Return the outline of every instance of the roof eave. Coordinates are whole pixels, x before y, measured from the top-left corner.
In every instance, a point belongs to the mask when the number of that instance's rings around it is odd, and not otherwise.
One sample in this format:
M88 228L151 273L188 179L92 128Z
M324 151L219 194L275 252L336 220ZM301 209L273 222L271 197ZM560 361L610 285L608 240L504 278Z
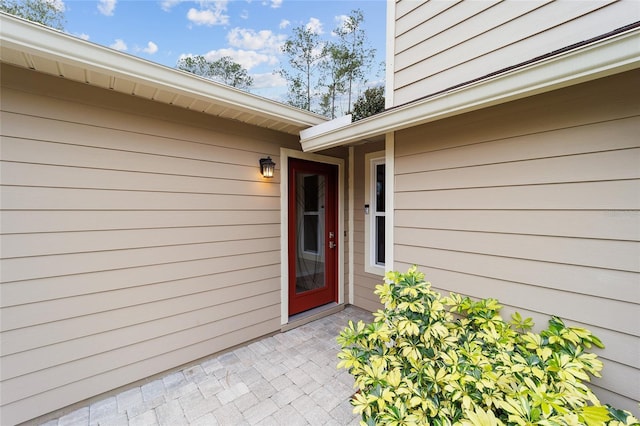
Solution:
M58 61L68 64L83 67L90 71L105 73L134 82L153 86L183 96L216 103L223 107L230 108L239 113L247 113L299 128L305 128L325 122L325 117L258 96L184 72L158 64L77 38L56 30L26 21L0 12L0 39L4 47L51 60Z
M426 123L512 101L630 70L640 67L640 28L635 28L611 37L550 58L445 92L396 107L346 126L321 133L307 132L314 135L300 140L304 151L313 152L366 140L374 137Z

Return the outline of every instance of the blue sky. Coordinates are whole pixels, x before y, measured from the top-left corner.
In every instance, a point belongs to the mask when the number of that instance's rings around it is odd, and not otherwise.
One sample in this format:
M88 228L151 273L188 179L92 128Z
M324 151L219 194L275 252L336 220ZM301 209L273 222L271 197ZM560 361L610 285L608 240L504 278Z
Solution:
M245 67L254 78L252 93L281 100L287 84L272 71L286 65L286 59L278 49L290 34L293 27L308 26L328 40L345 15L354 9L362 9L365 20L364 26L370 46L376 49L376 57L369 78L370 82L384 81L384 62L386 0L223 0L211 1L159 0L64 0L66 24L65 28L68 33L173 68L182 55L203 55L213 60L223 56L230 56Z

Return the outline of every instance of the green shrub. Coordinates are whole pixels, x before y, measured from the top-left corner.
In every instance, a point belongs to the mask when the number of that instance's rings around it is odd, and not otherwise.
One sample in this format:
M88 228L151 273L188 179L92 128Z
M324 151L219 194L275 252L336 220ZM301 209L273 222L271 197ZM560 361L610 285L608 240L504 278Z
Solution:
M557 317L552 318L547 329L538 334L530 332L533 322L515 314L509 324L499 314L501 307L494 298L475 301L455 293L443 299L424 279L424 275L414 267L405 274L395 272L386 274L386 283L378 286L376 291L386 308L374 314L375 318L371 324L352 323L339 334L338 341L342 348L338 368L346 368L354 377L358 391L351 400L355 412L361 413L363 425L444 425L477 426L508 425L631 425L639 422L629 412L602 405L586 384L592 375L598 377L603 365L596 355L585 351L593 345L603 347L599 339L583 328L568 327Z

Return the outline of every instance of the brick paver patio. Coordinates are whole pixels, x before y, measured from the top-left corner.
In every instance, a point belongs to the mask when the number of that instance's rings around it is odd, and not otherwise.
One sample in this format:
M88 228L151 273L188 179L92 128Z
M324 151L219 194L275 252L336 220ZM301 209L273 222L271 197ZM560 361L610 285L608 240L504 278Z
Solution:
M83 407L61 417L43 424L49 426L164 425L168 426L193 425L358 425L358 416L353 415L349 397L354 393L352 377L344 370L336 370L338 346L335 339L340 330L346 326L349 319L371 321L371 313L348 306L345 310L286 332L262 339L147 383Z

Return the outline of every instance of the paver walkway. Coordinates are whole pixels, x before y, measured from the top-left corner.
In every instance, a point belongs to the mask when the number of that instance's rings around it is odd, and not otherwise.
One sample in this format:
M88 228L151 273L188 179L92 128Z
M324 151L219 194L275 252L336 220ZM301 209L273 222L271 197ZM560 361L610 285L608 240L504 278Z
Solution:
M59 418L46 422L45 426L92 425L165 425L169 426L188 425L357 425L359 418L353 414L349 399L353 392L353 379L344 369L336 370L338 346L334 338L347 324L349 319L371 321L371 314L356 307L347 307L345 310L286 332L262 339L145 384L93 403Z

